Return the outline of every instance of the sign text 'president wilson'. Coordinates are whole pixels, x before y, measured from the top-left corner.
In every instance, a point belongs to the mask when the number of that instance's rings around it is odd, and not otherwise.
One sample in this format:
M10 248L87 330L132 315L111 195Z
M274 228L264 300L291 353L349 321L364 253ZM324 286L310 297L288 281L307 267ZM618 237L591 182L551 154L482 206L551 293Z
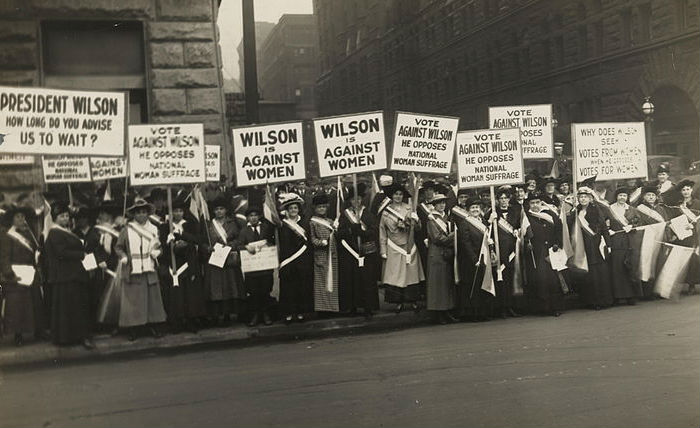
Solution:
M314 127L319 164L320 177L324 177L372 171L386 168L386 154L383 116L382 112L372 112L343 116L315 119Z

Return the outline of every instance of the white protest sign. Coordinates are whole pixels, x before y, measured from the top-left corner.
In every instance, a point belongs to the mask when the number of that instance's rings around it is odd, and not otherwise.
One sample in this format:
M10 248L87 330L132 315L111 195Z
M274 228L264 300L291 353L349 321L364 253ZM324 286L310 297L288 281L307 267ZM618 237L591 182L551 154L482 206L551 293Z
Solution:
M396 116L393 150L390 169L401 171L446 174L450 173L459 123L459 118L398 112Z
M574 158L574 175L577 182L590 177L597 176L596 181L614 180L647 177L647 160L645 130L643 122L619 122L615 123L572 123L572 143Z
M63 183L86 182L91 182L91 177L90 163L88 157L47 156L42 156L42 164L45 183Z
M259 248L255 254L252 254L245 250L240 251L241 267L243 273L275 269L279 266L277 248L276 246L264 246Z
M374 112L323 118L313 120L320 176L324 177L357 173L386 169L386 151L383 118L383 112Z
M204 183L206 177L204 143L204 133L202 124L151 124L147 125L130 125L128 133L129 170L130 182L133 186L145 185L162 185L196 183Z
M552 104L543 104L541 105L503 106L489 107L489 127L493 129L510 128L520 128L522 149L524 159L553 158Z
M123 156L126 119L126 94L117 92L72 91L41 88L22 88L0 87L0 152L14 153L94 156Z
M90 160L92 179L95 181L126 177L127 173L127 165L125 157L91 157Z
M34 157L29 155L7 154L0 154L0 165L28 165L34 163Z
M456 148L458 179L458 188L471 188L520 183L524 181L524 167L519 128L497 129L466 131L458 132Z
M205 145L205 157L206 177L206 181L219 182L220 180L220 145Z
M233 145L237 186L249 186L261 184L300 180L305 179L305 171L302 122L288 122L263 125L250 126L233 129Z

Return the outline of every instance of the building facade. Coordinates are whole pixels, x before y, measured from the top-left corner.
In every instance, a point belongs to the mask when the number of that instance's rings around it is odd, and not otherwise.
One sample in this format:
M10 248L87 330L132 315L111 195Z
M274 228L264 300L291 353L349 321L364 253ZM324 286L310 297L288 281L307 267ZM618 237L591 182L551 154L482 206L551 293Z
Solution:
M230 146L225 117L225 107L216 16L219 4L218 0L100 0L83 1L62 0L8 0L0 2L0 86L28 86L83 90L113 90L129 92L129 123L204 123L205 143L221 145L224 156L230 155ZM36 168L3 166L0 178L3 186L16 189L36 181ZM222 162L222 169L229 169L229 162Z
M260 21L262 22L255 22L255 31L256 53L257 64L259 69L260 59L260 49L263 43L274 27L274 23ZM238 44L237 48L239 71L239 84L241 88L245 88L245 68L244 47L243 40ZM259 70L258 71L258 82L260 81L259 74Z
M653 153L678 155L688 160L700 158L699 132L700 92L700 0L341 0L315 0L314 9L319 29L321 73L317 83L318 107L321 115L383 109L390 122L394 111L401 110L459 116L461 129L488 128L488 106L551 103L558 126L555 130L555 140L570 143L570 124L576 122L611 121L640 121L644 119L641 107L646 96L655 104L652 126Z
M284 14L279 20L261 46L258 62L259 66L259 84L261 92L261 99L296 104L296 119L310 119L317 116L315 96L315 85L318 74L318 38L315 19L313 15L294 14Z

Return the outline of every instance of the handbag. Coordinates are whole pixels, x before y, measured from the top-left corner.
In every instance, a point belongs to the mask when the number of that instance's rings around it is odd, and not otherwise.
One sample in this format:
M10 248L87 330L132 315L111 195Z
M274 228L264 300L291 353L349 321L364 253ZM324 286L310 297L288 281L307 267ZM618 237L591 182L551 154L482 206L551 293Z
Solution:
M362 256L375 253L378 251L377 241L365 241L367 242L362 242L360 248L360 255Z

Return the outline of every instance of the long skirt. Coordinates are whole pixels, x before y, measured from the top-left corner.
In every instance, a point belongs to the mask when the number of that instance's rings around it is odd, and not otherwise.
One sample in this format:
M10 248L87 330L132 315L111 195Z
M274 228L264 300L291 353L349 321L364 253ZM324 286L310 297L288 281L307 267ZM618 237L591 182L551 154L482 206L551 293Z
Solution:
M485 271L485 267L481 265L478 267L461 268L460 280L456 287L456 315L461 317L464 316L483 316L490 315L492 311L493 300L493 296L481 288Z
M630 254L628 249L612 249L610 257L611 281L612 291L614 299L627 299L641 297L642 293L640 282L633 279L631 270L628 267Z
M341 311L351 311L362 307L366 311L379 310L378 289L374 275L376 271L375 267L378 262L376 254L365 255L364 267L359 267L356 259L348 254L344 248L341 251L340 269L339 273L340 279L340 283L339 298Z
M60 345L78 344L84 339L90 336L90 326L93 322L90 318L90 306L88 286L85 282L80 281L78 282L55 282L51 284L52 290L51 333L53 343Z
M314 311L340 312L339 311L338 265L337 255L334 251L331 261L331 266L328 266L328 250L324 249L315 249L314 254ZM328 269L332 269L332 286L330 292L327 287L327 283Z
M149 273L135 274L128 275L123 284L120 306L119 323L119 327L132 327L145 325L151 323L160 323L166 321L166 314L164 308L157 275L154 271Z
M34 333L45 328L44 308L40 289L38 283L29 287L18 285L7 285L3 286L5 299L4 302L4 314L3 319L5 331L9 333L24 333L29 334Z
M580 287L580 294L583 301L587 305L604 307L609 306L613 303L613 296L610 278L610 269L607 262L603 263L589 264L588 271L584 276L584 282Z
M197 273L195 268L189 268L178 277L179 283L177 287L173 285L172 277L168 278L163 290L166 312L169 321L186 318L196 318L206 316L207 312L206 301L206 293L201 281L201 276Z
M425 280L425 277L420 257L417 252L411 257L410 264L406 264L406 257L390 246L387 248L387 259L383 261L382 272L382 281L385 287L385 302L390 303L411 303L419 300L421 290L420 283Z
M303 263L311 263L311 258L305 258L292 262L280 270L280 288L279 301L281 310L283 314L289 315L309 313L313 311L313 287L310 272L307 266L302 266Z

